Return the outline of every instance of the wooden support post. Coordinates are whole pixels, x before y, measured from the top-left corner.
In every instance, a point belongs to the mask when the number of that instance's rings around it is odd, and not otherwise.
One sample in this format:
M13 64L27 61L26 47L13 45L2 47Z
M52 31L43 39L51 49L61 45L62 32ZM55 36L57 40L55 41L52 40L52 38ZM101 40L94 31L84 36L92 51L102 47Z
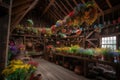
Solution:
M8 45L9 41L10 29L11 16L11 12L12 0L10 0L11 2L10 3L10 7L8 9L9 12L4 16L1 16L0 19L0 29L1 27L0 32L0 72L2 72L6 65L7 65L8 57ZM0 75L0 80L4 80L2 77L1 73Z

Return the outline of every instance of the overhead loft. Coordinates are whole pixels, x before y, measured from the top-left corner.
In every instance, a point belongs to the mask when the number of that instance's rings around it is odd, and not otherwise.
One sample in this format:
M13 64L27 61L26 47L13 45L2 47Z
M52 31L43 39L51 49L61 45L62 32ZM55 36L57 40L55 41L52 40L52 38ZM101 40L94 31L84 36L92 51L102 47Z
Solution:
M12 15L11 28L12 26L11 31L12 31L16 25L20 22L29 11L37 4L38 0L33 0L35 1L29 0L18 0L16 1L14 0L12 6L13 4L12 10L12 14L10 15ZM20 4L20 2L21 2L21 3Z
M12 11L12 15L11 30L12 31L16 25L20 23L23 18L28 18L29 14L31 14L35 16L39 19L40 18L44 19L45 22L51 25L52 24L54 24L57 20L62 19L68 14L72 11L73 11L76 6L81 3L84 4L88 1L93 1L96 5L98 9L99 15L103 17L104 15L109 14L119 9L120 9L120 1L118 0L112 1L114 0L78 0L80 1L76 0L46 0L42 1L36 0L32 1L34 0L13 0Z

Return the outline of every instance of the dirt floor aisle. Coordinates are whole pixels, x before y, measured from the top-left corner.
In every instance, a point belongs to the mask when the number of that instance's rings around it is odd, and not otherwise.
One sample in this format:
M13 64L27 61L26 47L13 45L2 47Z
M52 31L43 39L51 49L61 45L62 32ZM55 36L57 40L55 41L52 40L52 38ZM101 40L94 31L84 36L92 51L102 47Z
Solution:
M36 73L38 73L42 74L42 80L89 80L85 78L76 74L73 72L60 66L53 63L51 63L43 59L33 59L38 62L39 62L39 64L38 69Z

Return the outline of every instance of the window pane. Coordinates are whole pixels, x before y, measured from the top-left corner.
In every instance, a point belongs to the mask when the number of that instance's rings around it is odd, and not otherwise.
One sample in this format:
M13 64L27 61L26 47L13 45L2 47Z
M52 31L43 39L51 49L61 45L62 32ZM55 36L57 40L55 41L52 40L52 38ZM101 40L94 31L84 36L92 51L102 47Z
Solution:
M102 37L102 42L100 43L102 43L101 47L104 48L109 48L113 50L116 50L116 36L112 36L110 37Z

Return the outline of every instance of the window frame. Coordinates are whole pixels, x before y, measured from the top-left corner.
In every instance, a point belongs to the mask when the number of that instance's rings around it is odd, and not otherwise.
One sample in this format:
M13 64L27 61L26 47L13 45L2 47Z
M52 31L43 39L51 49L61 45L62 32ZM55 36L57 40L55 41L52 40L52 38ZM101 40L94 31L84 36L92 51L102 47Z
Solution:
M114 51L114 50L117 50L117 36L116 35L111 35L111 36L101 36L101 39L100 39L101 41L100 41L100 46L101 48L104 48L102 47L104 45L106 46L106 45L109 46L109 45L113 45L114 46L115 45L116 46L115 49L112 48L109 48L112 49ZM111 40L108 40L108 43L104 43L102 41L103 38L106 38L106 39L112 37ZM116 39L114 43L112 43L113 40L113 37L116 37ZM111 41L111 44L109 43ZM107 48L107 47L106 48Z

